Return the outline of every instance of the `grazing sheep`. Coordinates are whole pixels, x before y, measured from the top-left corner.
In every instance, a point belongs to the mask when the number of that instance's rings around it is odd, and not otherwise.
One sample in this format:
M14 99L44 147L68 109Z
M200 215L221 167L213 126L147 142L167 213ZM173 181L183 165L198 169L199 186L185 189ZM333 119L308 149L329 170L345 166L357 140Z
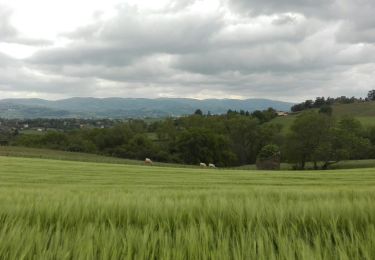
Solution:
M204 163L200 163L200 167L206 167L208 166Z
M144 163L147 165L152 165L153 163L151 159L147 158L146 157Z
M209 167L213 168L217 168L216 167L213 163L209 163Z

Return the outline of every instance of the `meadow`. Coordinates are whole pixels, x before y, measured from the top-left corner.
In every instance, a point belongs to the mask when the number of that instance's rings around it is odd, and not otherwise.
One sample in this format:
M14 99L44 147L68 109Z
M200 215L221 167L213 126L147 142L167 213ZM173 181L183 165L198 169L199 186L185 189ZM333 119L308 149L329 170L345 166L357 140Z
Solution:
M361 160L346 160L340 161L335 164L330 165L330 169L332 170L349 169L355 169L359 170L362 168L370 168L375 167L375 159L365 159ZM245 170L257 170L257 169L256 165L252 164L248 165L245 165L232 168L230 169ZM292 171L293 169L293 164L289 163L281 163L280 165L280 169L286 171ZM313 170L314 166L314 164L310 162L306 163L306 169L308 169ZM321 167L322 163L318 163L318 166Z
M94 162L114 164L139 165L144 165L144 161L128 159L102 155L85 153L73 152L57 150L49 149L33 148L17 146L0 146L0 156L15 157L30 158L49 159L67 161ZM156 162L154 162L154 166L157 166L183 168L187 167L192 168L199 168L198 166L179 164Z
M0 259L375 259L375 169L320 171L282 171L278 172L179 168L49 160L45 159L0 157Z
M371 127L375 126L375 102L362 102L364 103L341 104L336 104L332 106L333 110L333 116L338 119L349 116L349 117L353 117L360 121L363 126L367 127ZM295 113L287 116L274 118L271 122L272 123L280 124L283 128L282 129L282 134L287 134L290 130L291 126L297 117L301 113ZM316 108L311 110L317 110Z

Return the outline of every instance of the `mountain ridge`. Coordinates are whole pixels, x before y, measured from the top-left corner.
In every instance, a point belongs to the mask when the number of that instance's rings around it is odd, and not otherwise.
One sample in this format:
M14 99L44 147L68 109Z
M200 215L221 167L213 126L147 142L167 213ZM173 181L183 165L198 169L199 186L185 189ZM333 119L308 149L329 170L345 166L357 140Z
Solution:
M204 100L185 98L157 98L153 99L143 98L122 98L116 97L104 98L82 97L75 97L71 98L56 100L48 100L35 98L25 99L4 99L0 100L0 117L7 118L64 118L68 117L89 118L133 118L179 116L193 113L197 109L201 109L205 114L209 111L213 114L220 114L225 113L228 109L250 111L267 109L268 107L272 107L277 110L288 111L294 103L280 101L268 99L202 99Z

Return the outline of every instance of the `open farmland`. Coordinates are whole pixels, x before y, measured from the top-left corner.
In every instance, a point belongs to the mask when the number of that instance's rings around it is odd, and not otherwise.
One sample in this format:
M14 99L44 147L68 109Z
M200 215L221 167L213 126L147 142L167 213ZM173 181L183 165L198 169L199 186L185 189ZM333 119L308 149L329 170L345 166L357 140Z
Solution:
M375 169L343 170L316 172L266 172L171 168L61 161L4 157L0 157L0 241L0 259L7 259L192 259L375 259Z
M45 149L24 147L16 146L0 146L0 156L18 157L27 158L51 159L56 160L71 161L90 162L94 162L114 164L140 165L144 165L144 161L120 158L108 156L94 154L74 152L63 151L50 149ZM198 168L198 166L190 165L168 163L154 162L154 165L158 166L169 167L183 168L187 167L192 168Z

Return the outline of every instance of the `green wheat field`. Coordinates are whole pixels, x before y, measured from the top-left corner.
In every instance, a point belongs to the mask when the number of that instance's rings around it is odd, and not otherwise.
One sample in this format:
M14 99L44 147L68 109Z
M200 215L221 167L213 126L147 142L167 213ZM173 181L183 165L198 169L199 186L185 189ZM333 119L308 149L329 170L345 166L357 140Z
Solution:
M375 168L370 169L323 171L283 171L279 172L181 168L64 161L41 159L0 157L0 259L225 259L375 259Z

